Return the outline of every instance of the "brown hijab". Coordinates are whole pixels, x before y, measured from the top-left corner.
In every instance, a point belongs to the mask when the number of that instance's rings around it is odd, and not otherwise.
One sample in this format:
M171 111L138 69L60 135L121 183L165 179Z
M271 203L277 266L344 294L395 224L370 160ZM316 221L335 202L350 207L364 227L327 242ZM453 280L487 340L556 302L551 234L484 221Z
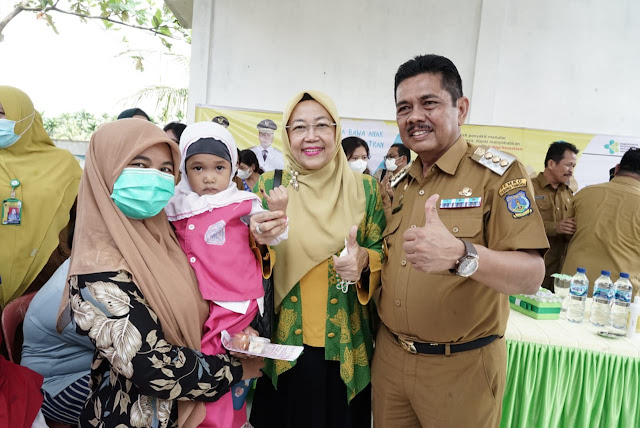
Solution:
M202 327L208 315L208 306L201 296L195 276L169 224L164 211L154 217L143 220L130 219L121 212L110 198L114 183L124 169L134 157L153 145L165 143L171 148L175 173L177 179L180 159L178 148L159 127L149 122L138 119L124 119L102 125L92 136L80 185L74 241L69 272L69 276L102 272L124 270L130 273L150 306L158 316L166 338L172 344L200 350ZM203 419L205 414L204 403L179 401L179 427L196 427ZM63 298L62 309L68 305L68 292Z

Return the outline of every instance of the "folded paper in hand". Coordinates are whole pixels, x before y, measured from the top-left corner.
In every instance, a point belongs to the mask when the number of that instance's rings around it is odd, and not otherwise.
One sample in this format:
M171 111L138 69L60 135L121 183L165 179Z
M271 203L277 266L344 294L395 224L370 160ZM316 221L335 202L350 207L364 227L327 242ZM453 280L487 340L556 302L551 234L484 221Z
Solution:
M225 349L232 351L249 355L281 360L294 361L299 357L303 350L302 346L283 345L270 343L268 339L256 336L247 335L248 340L235 341L225 329L221 333L222 344Z

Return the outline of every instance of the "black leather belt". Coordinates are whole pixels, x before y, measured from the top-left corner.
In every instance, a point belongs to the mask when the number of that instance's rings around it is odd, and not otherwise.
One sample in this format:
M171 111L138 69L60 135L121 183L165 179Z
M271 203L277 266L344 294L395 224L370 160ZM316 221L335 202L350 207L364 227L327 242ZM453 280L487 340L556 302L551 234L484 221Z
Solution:
M477 349L488 345L500 337L497 335L493 335L476 339L469 342L458 344L423 343L406 340L402 339L392 332L390 332L401 347L411 353L428 354L447 354L447 347L449 347L449 353L457 353Z

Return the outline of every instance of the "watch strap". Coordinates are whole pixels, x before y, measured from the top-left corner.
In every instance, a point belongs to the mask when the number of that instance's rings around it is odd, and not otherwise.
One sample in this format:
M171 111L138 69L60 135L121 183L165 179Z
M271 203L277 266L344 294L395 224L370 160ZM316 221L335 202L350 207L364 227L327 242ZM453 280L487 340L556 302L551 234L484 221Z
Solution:
M467 241L460 239L463 243L465 247L465 254L461 258L456 261L455 267L449 270L451 274L458 274L458 269L462 261L468 258L478 258L478 255L474 245Z

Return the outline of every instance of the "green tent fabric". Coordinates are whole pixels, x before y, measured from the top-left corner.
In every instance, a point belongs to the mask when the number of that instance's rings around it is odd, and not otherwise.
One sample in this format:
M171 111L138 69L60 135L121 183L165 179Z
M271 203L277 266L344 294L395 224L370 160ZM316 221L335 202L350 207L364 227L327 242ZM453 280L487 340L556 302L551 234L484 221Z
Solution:
M579 349L507 340L508 357L507 376L503 404L501 427L551 428L556 427L640 427L640 359Z

